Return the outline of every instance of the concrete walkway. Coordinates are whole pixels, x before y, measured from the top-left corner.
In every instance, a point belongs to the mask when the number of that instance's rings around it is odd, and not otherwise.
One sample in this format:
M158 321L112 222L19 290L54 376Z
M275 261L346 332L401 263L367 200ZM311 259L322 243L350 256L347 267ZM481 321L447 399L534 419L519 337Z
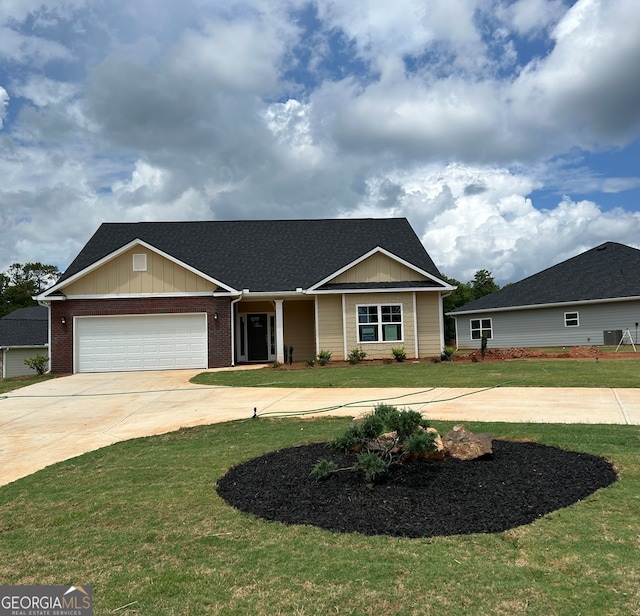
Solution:
M172 431L184 427L251 418L254 412L265 417L308 412L308 417L330 415L355 416L371 411L380 400L421 411L431 420L562 423L640 424L640 389L526 388L461 389L439 388L425 390L400 388L370 389L318 389L209 387L190 384L188 380L201 370L92 374L79 374L46 381L0 396L0 485L6 484L49 465L122 440Z

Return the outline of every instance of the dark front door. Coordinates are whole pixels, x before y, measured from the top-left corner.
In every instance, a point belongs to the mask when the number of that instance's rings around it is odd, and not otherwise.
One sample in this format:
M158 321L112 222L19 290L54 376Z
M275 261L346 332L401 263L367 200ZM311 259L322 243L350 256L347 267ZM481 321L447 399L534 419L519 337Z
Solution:
M247 314L247 325L248 361L264 361L268 360L268 320L266 314Z

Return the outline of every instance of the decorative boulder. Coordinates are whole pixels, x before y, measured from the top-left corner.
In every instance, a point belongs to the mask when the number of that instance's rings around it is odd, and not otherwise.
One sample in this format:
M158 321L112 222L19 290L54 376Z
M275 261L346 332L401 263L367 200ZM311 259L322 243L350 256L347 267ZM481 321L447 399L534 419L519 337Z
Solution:
M442 443L447 456L453 458L460 460L473 460L488 455L492 455L492 435L485 433L476 434L466 430L463 425L456 425L453 429L442 437Z

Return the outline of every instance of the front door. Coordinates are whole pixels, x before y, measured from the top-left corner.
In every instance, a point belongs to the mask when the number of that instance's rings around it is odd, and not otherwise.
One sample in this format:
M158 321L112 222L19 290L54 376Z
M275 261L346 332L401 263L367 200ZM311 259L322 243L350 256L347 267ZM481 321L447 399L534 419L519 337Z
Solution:
M269 338L268 319L267 314L247 314L247 341L248 361L267 361L269 357Z

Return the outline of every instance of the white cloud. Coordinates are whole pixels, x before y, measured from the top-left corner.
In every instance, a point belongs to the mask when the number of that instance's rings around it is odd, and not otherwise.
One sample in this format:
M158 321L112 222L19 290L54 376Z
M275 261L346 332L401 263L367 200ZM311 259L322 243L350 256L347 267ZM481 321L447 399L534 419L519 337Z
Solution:
M637 6L633 0L606 2L602 0L580 0L565 15L553 31L556 46L547 58L529 65L514 85L512 92L516 116L523 127L529 124L544 136L550 136L553 130L558 130L558 137L552 141L557 149L559 138L584 148L591 149L604 145L625 145L640 135L640 83L637 72L637 59L640 55L640 38L637 34Z
M0 70L0 156L0 271L15 261L39 260L65 266L102 221L232 218L297 218L343 216L407 216L442 272L466 282L480 268L490 269L500 282L515 280L608 239L637 246L640 229L638 208L604 210L598 203L598 193L620 194L637 187L640 180L589 168L581 149L603 149L632 141L638 135L637 79L632 78L638 51L631 0L606 3L580 0L568 9L558 0L491 0L317 1L317 14L302 0L241 0L221 3L175 0L92 0L84 10L81 0L26 1L0 1L0 53L5 61ZM523 48L543 42L550 52L516 72ZM569 195L544 211L530 196L552 188ZM582 201L571 195L594 193Z
M8 94L6 90L0 85L0 129L2 129L4 120L9 104L10 99Z
M511 24L515 30L520 34L527 35L543 31L558 20L566 10L562 0L517 0L514 4L507 7L505 12L507 13Z

